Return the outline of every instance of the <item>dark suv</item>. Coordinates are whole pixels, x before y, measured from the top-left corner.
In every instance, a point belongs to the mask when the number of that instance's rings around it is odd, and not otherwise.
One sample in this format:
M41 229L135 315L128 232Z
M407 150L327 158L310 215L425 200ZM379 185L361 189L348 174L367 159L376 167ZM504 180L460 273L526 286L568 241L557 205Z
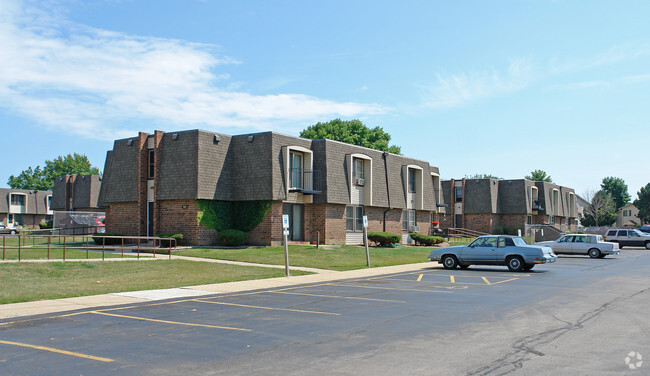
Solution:
M610 242L615 242L619 244L619 248L623 248L625 246L643 246L647 249L650 249L650 235L642 232L636 229L610 229L604 236L604 240Z
M650 225L645 225L639 228L637 229L642 232L650 235Z

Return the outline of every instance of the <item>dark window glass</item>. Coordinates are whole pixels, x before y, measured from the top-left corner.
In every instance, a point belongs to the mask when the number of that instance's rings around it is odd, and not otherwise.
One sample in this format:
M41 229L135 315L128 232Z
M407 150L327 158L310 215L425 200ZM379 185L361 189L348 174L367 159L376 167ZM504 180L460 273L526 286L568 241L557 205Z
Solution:
M154 159L154 150L149 150L148 153L148 179L153 179L154 177L154 166L155 168Z
M462 202L462 187L455 187L455 202Z
M13 195L12 193L11 198L11 205L14 205L25 206L25 196L23 195Z
M411 169L408 169L408 186L409 192L416 192L416 191L415 170Z

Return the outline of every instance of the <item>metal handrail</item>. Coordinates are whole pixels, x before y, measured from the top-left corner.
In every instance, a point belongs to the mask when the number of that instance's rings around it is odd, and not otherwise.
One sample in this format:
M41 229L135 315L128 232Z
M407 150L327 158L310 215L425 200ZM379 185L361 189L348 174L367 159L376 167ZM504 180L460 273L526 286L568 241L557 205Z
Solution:
M169 259L171 259L172 249L177 247L177 240L173 238L130 236L109 236L96 234L92 235L79 236L69 235L30 235L18 234L14 235L1 235L2 239L2 261L6 260L6 250L18 249L18 261L21 262L21 254L24 249L28 248L45 249L47 246L47 259L50 260L50 250L63 250L63 261L66 261L66 250L86 250L86 259L89 259L89 250L102 250L102 260L105 260L105 250L120 249L122 258L124 258L125 240L127 247L137 251L137 258L139 261L141 251L152 251L154 259L156 255L156 250L161 250L163 242L169 242L168 251ZM85 243L85 246L71 246L67 244L67 237L77 238L81 238L81 244ZM7 245L7 238L19 240L17 246ZM118 244L112 245L107 243L106 239L119 239ZM47 239L47 244L44 243L36 244L36 239ZM94 238L101 238L101 244L98 244ZM27 239L31 239L31 246L27 244ZM136 244L135 250L128 244ZM59 239L57 243L52 242L53 238ZM153 241L153 246L148 245L149 241ZM93 238L93 245L91 245L90 238ZM146 245L141 244L143 240L146 241ZM63 238L62 246L57 246L61 244L61 238Z

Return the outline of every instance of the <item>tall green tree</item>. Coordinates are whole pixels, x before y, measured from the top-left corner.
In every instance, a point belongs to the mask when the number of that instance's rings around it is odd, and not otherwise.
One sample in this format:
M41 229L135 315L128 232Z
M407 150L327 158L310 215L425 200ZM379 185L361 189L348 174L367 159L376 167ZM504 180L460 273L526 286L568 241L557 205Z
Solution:
M525 179L536 181L541 181L548 182L552 183L553 182L550 176L545 171L541 170L533 170L530 175L525 176Z
M78 175L100 175L99 169L92 166L87 156L75 153L64 156L60 156L53 160L46 160L44 164L46 166L41 170L40 165L33 169L30 167L23 171L17 176L11 175L8 181L8 185L14 189L49 190L53 189L55 179L67 175L77 174Z
M300 133L300 137L311 139L327 139L334 140L396 154L401 154L401 147L389 144L391 138L390 134L386 133L382 128L378 126L371 129L357 119L345 121L340 119L335 119L328 122L322 123L320 122L305 129Z
M612 177L604 177L601 184L601 189L606 192L610 194L615 204L617 210L621 208L627 204L631 200L631 196L628 192L628 187L622 178Z
M642 223L650 223L650 182L647 185L641 188L637 194L638 198L634 200L633 204L639 211L638 217L641 219Z

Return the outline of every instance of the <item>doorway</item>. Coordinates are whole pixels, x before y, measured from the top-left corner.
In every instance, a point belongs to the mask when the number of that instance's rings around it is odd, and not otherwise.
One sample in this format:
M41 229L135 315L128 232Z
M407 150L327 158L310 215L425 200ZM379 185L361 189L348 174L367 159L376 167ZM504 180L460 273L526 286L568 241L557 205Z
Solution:
M283 204L283 214L289 215L289 237L288 235L290 241L303 241L303 225L304 205L300 204Z

